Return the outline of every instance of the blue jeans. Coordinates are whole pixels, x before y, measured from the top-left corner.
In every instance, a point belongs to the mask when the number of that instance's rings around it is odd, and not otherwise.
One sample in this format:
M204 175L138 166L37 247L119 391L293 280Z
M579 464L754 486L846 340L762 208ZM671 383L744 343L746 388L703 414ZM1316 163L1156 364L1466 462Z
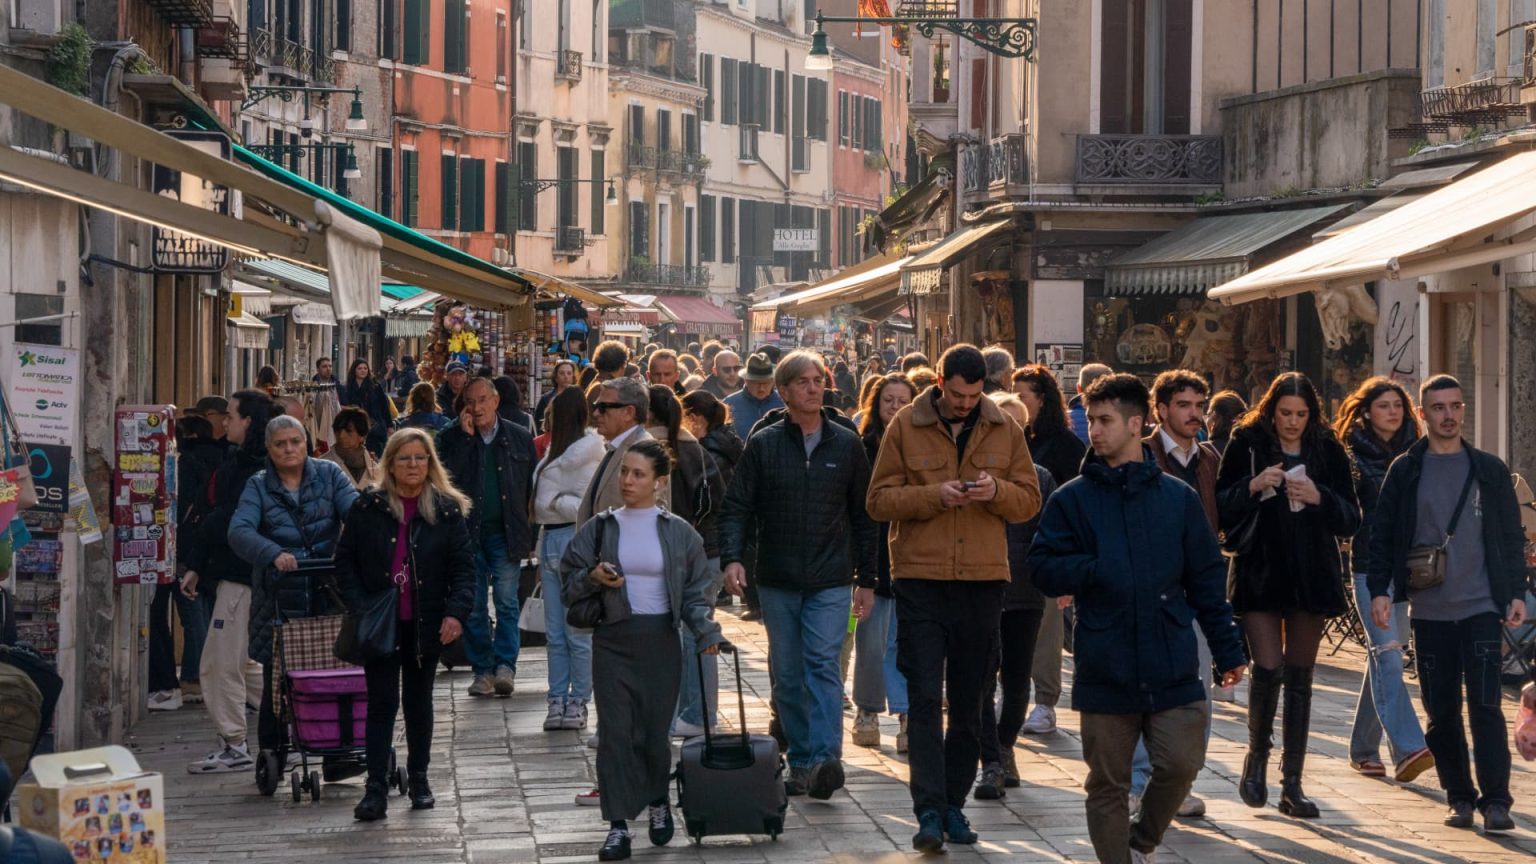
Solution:
M850 614L851 592L847 586L805 592L764 586L758 587L763 619L768 634L773 675L773 696L789 746L788 762L791 767L806 768L819 761L841 757L843 690L840 669L840 652Z
M705 716L703 696L707 694L712 726L720 707L718 697L718 658L714 655L700 656L693 632L685 625L680 625L682 652L682 673L676 717L684 722L703 726ZM706 598L712 607L716 602L723 579L719 558L710 558L709 562L711 570L715 575L706 592ZM701 695L699 677L702 662L706 690Z
M885 700L890 713L900 715L908 713L909 705L907 681L905 677L897 668L897 649L898 617L894 598L884 598L876 597L874 609L878 610L882 604L889 608L889 626L884 661Z
M510 560L505 535L499 530L482 530L480 542L475 552L476 574L476 594L473 610L464 628L466 658L476 675L489 675L502 666L515 670L520 648L519 617L519 562ZM493 634L488 605L488 589L493 596L496 618Z
M862 711L878 714L884 712L887 704L887 668L894 663L894 600L876 595L868 617L856 625L853 682L853 702Z
M1212 656L1203 632L1197 623L1193 625L1196 637L1200 679L1206 690L1206 714L1204 731L1206 748L1208 753L1212 729L1212 709L1210 696ZM1144 739L1139 739L1133 752L1131 794L1138 796L1143 795L1151 777L1152 767Z
M547 641L548 675L549 686L548 697L549 701L573 700L585 703L592 698L592 632L569 629L566 623L566 612L563 602L559 563L575 532L574 525L562 528L544 528L539 555Z
M1408 603L1394 604L1391 626L1386 629L1377 628L1371 619L1371 598L1364 574L1354 574L1355 601L1371 644L1364 677L1355 710L1350 743L1350 759L1355 762L1379 759L1382 734L1385 730L1394 765L1428 745L1403 679L1403 649L1409 641Z

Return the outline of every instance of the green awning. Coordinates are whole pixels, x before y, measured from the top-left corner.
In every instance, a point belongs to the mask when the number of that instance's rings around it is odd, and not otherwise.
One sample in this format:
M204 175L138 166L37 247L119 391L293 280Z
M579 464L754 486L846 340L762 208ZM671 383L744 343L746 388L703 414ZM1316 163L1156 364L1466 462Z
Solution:
M954 160L952 154L944 153L931 159L928 173L920 182L878 213L866 232L869 244L883 252L894 244L899 243L914 230L932 217L945 200L954 174Z

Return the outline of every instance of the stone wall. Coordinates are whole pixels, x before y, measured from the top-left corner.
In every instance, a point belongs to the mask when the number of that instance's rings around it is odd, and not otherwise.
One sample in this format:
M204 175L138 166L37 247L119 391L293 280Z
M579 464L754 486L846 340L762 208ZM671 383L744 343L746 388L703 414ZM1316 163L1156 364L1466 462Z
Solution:
M1255 196L1282 196L1310 189L1344 187L1389 177L1391 160L1408 155L1411 140L1388 137L1387 130L1410 123L1421 84L1417 70L1391 69L1221 100L1220 107L1224 153L1225 197L1230 200Z

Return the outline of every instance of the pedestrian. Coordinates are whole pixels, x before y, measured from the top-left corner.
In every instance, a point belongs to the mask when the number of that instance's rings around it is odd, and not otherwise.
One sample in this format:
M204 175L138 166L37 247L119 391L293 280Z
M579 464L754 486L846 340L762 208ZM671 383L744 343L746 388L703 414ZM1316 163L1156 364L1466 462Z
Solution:
M879 748L881 739L878 717L888 710L898 718L898 731L895 744L898 755L908 751L907 683L897 668L895 602L891 584L889 544L890 523L879 521L876 525L876 583L869 615L856 625L853 683L853 703L857 707L851 739L856 746ZM873 378L862 404L859 432L870 465L875 463L886 430L898 411L913 401L918 392L903 373L894 372Z
M857 383L846 362L839 358L833 366L833 382L837 390L851 404L843 406L849 410L857 409L856 395Z
M399 385L403 372L397 365L395 359L391 356L386 356L384 359L381 383L387 397L392 398L399 393Z
M1197 492L1162 471L1141 434L1151 409L1148 387L1129 373L1098 376L1082 395L1092 448L1081 477L1058 488L1045 509L1029 555L1033 583L1047 595L1074 595L1076 605L1072 706L1080 715L1083 756L1090 771L1085 783L1088 830L1098 861L1113 864L1150 861L1205 761L1204 729L1210 712L1192 621L1203 631L1226 684L1236 684L1243 674L1244 656L1230 605L1225 598L1226 565ZM1133 750L1143 740L1152 760L1151 777L1135 814L1128 805Z
M1033 461L1049 471L1058 486L1077 478L1087 447L1074 433L1068 421L1068 404L1054 373L1043 364L1026 364L1011 375L1013 392L1020 397L1028 412L1026 435ZM1069 595L1045 603L1034 652L1031 676L1036 704L1025 720L1022 732L1033 735L1046 735L1056 731L1056 711L1062 692L1062 668L1065 643L1065 615L1073 600Z
M841 759L843 691L838 658L850 615L850 582L859 586L852 599L852 613L861 620L869 614L876 582L876 531L864 507L870 468L858 435L826 419L821 410L829 373L818 354L795 350L778 363L773 384L786 396L787 416L748 438L719 519L721 559L725 566L725 585L732 595L741 596L747 579L744 564L747 532L754 528L758 543L754 576L769 641L773 699L788 743L786 793L825 800L845 783Z
M261 390L274 397L281 391L282 387L281 381L275 368L269 365L264 365L258 370L255 380L254 387Z
M1408 602L1393 603L1388 628L1377 628L1372 617L1369 575L1372 568L1371 532L1381 488L1390 465L1422 436L1411 397L1402 385L1384 376L1369 378L1343 401L1334 429L1349 453L1356 494L1362 510L1362 524L1351 542L1350 558L1355 608L1370 644L1365 672L1356 705L1350 739L1350 767L1368 777L1386 776L1386 767L1380 759L1380 742L1385 731L1394 764L1393 778L1400 783L1410 782L1435 764L1403 678L1405 647L1410 643Z
M1215 394L1211 399L1206 419L1207 433L1210 442L1216 449L1218 453L1224 454L1231 437L1232 431L1237 421L1247 410L1248 406L1241 396L1232 390L1224 390Z
M563 359L555 361L551 370L551 387L540 398L533 413L537 432L541 434L546 432L546 413L548 406L559 393L575 385L578 377L577 367L573 360Z
M982 354L986 364L987 375L984 381L985 391L988 395L999 392L1010 392L1012 388L1012 378L1014 371L1014 358L1007 349L999 345L992 345L983 350Z
M471 696L512 695L521 640L518 628L520 565L533 548L529 506L535 454L529 431L498 416L499 396L490 378L474 378L465 385L462 395L464 407L457 424L438 433L438 451L454 485L472 498L470 533L475 552L476 574L474 606L465 627L465 656L475 675L468 692ZM490 621L488 591L496 607L495 624Z
M359 357L351 363L346 381L340 389L338 396L341 406L354 406L366 412L370 422L366 442L367 450L375 457L381 454L393 417L385 391L370 374L369 363Z
M742 377L744 382L742 389L724 398L739 437L749 441L751 431L759 419L768 412L777 408L783 408L785 404L774 384L774 363L764 353L757 353L749 357Z
M286 736L275 712L272 689L273 631L280 600L297 615L320 614L325 609L317 586L311 586L311 594L292 604L293 592L281 582L282 574L297 570L301 561L331 558L344 518L357 497L358 491L344 471L333 463L308 457L304 427L297 419L282 414L269 420L266 431L267 464L247 481L228 527L228 542L235 553L250 570L249 658L264 666L258 716L258 742L261 750L278 750Z
M913 370L918 368L931 367L931 361L924 353L917 351L913 351L903 356L900 361L900 371L904 374L910 375Z
M630 364L631 356L628 347L622 342L609 339L599 344L593 354L592 365L596 370L596 379L601 380L611 380L626 375L626 368Z
M1076 388L1076 393L1068 404L1071 431L1086 445L1088 444L1088 427L1083 399L1083 394L1088 386L1099 377L1113 373L1113 369L1103 363L1087 363L1080 368Z
M1496 456L1473 447L1462 439L1467 404L1459 380L1442 373L1420 384L1418 412L1426 433L1388 468L1372 521L1369 582L1373 625L1384 630L1391 623L1394 603L1408 597L1422 702L1428 719L1426 737L1449 808L1443 823L1451 827L1472 828L1474 808L1482 813L1484 833L1512 831L1509 738L1503 710L1500 676L1502 628L1524 624L1527 575L1520 510L1507 465ZM1463 686L1477 777L1474 784L1462 718Z
M682 387L680 367L677 353L669 349L660 349L651 356L647 368L648 381L653 385L662 385L673 391L679 398L687 392Z
M978 840L962 810L979 762L983 684L997 640L1003 591L1009 576L1005 524L1026 521L1039 511L1040 492L1023 429L983 395L986 366L980 350L963 343L949 348L939 360L939 381L898 412L887 429L871 479L868 498L871 519L890 522L891 573L897 604L897 662L908 683L911 792L919 827L912 841L915 849L930 853L942 850L945 838L962 845ZM949 707L946 732L942 706L946 693Z
M460 397L470 378L467 366L462 361L454 360L448 362L443 369L443 381L436 390L436 401L440 411L452 418L456 418L464 411L460 403Z
M530 437L534 435L535 423L533 417L521 408L521 393L514 379L504 374L491 379L498 394L498 416L519 426L529 433Z
M315 360L315 372L312 378L312 383L323 384L332 384L337 383L334 378L332 357L322 355ZM257 386L261 386L259 374ZM275 369L272 376L276 378Z
M377 463L365 444L369 436L371 421L369 415L362 409L355 406L347 406L339 411L331 424L336 443L319 459L331 462L343 468L354 485L360 490L373 485Z
M593 673L599 720L597 766L602 817L609 822L609 833L597 856L604 862L630 858L631 840L627 821L647 809L651 844L666 846L675 832L668 791L673 767L668 730L678 695L682 664L678 626L688 627L700 652L714 654L728 645L710 614L709 587L717 578L705 555L701 538L685 521L661 507L660 494L667 485L672 462L664 446L655 440L630 441L620 462L622 507L599 512L578 529L560 562L566 604L580 603L595 595L602 596L603 614L593 633Z
M266 463L266 428L277 409L273 400L261 389L237 390L229 399L226 437L232 448L209 482L209 510L192 533L180 539L188 570L182 580L182 594L195 599L206 593L215 599L198 671L205 705L219 738L218 749L188 765L189 773L214 773L247 770L254 764L247 742L246 705L260 705L263 695L263 669L249 655L249 631L251 616L251 566L236 556L228 538L228 529L248 480L258 474Z
M548 420L549 450L537 465L533 477L533 519L539 527L538 550L547 642L548 678L547 713L543 726L544 731L584 729L587 724L588 706L592 693L592 634L567 625L559 563L574 534L579 506L605 453L602 437L590 427L590 413L580 391L568 386L550 403Z
M728 406L707 391L693 391L683 398L683 423L700 442L719 474L722 488L728 490L745 445L735 431ZM719 568L718 511L705 522L705 530L701 530L707 552ZM722 588L717 595L716 605L731 605L733 597Z
M440 412L432 385L427 382L418 382L409 392L407 399L407 413L397 419L395 428L420 428L434 434L451 425L453 420Z
M364 665L367 688L366 751L367 777L364 797L354 809L354 818L362 822L385 818L396 714L404 710L407 753L407 794L413 810L432 808L436 803L428 781L433 734L433 691L435 670L443 647L459 639L473 606L475 568L466 516L471 505L469 498L449 482L429 433L414 427L394 433L386 446L376 482L362 492L346 517L335 558L335 581L349 609L364 609L370 596L393 589L399 591L396 651Z
M407 396L421 380L418 374L417 364L411 355L402 355L400 362L400 370L395 380L394 388L390 391L390 395L402 398Z
M1302 373L1288 372L1274 378L1260 402L1240 418L1222 461L1217 483L1219 516L1229 549L1237 548L1229 580L1229 598L1241 622L1253 664L1248 714L1249 740L1239 790L1245 804L1259 809L1267 802L1266 771L1277 704L1284 689L1281 813L1299 818L1316 818L1319 809L1304 793L1301 782L1307 748L1316 657L1326 619L1347 612L1338 539L1352 537L1362 524L1348 456L1323 417L1315 387Z

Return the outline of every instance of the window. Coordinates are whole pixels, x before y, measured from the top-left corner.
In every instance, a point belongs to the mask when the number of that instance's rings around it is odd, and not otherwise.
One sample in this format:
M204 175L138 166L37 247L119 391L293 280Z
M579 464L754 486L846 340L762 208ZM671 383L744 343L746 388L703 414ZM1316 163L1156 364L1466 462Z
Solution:
M379 40L377 52L381 58L400 59L397 28L397 12L399 0L379 0L378 11L378 19L380 23Z
M494 192L495 198L494 231L499 234L507 234L511 232L511 226L513 178L512 165L503 161L497 161L494 166Z
M850 146L854 149L864 149L864 104L863 97L857 94L850 94Z
M630 222L630 258L649 258L648 215L648 209L644 201L632 201L629 208Z
M736 257L735 200L730 198L720 198L720 245L721 251L720 262L726 264L735 263Z
M882 107L880 100L873 98L866 97L863 101L865 119L864 124L864 151L878 153L883 150Z
M440 178L441 228L446 231L453 231L459 228L458 183L458 171L457 158L451 154L442 154L441 159Z
M393 150L386 146L375 147L374 169L375 173L375 201L378 212L393 220L401 217L394 211Z
M497 83L505 83L507 79L507 65L509 45L507 30L508 23L504 11L498 10L496 14L497 28L497 46L496 77Z
M404 45L401 59L405 64L422 65L429 63L431 0L404 0Z
M757 66L743 61L737 64L738 82L738 120L742 124L758 123L763 109L759 104L756 89L756 73Z
M571 227L578 225L579 199L579 184L575 182L563 182L558 186L557 213L557 226L562 227ZM563 181L574 181L580 177L578 163L579 151L572 147L558 147L557 152L557 177Z
M700 153L700 137L698 116L694 114L684 114L682 118L683 144L683 152L690 155L694 155Z
M847 147L850 141L849 116L849 95L846 91L838 90L838 121L839 125L838 142L840 147Z
M785 73L781 70L773 70L773 112L772 131L777 134L782 134L784 130L784 117L786 110Z
M408 227L417 227L419 220L419 154L414 150L401 150L401 222Z
M591 233L595 235L601 235L605 233L605 216L607 185L594 183L591 187ZM605 150L591 150L590 155L591 179L600 180L606 178L605 157Z
M828 90L827 82L819 79L807 78L806 83L806 137L815 140L825 141L827 136Z
M644 105L632 104L629 108L629 139L633 144L643 145L645 141L644 128Z
M672 111L665 109L658 109L657 116L657 149L661 152L666 152L672 150L671 131L671 121Z
M466 71L468 61L466 49L467 37L466 0L444 0L444 71L451 73L462 73Z
M831 215L829 209L821 208L816 211L816 218L818 233L818 248L815 261L816 266L825 268L831 266L830 239Z
M335 49L343 51L351 52L351 0L335 0L336 19L335 36Z
M56 294L15 293L14 298L15 319L23 320L64 314L64 297ZM63 321L58 320L16 325L14 335L17 342L58 346L63 344Z
M519 180L514 190L518 201L517 230L532 231L537 230L537 197L531 186L524 185L523 181L530 181L537 178L537 152L535 142L523 141L518 143L518 159L517 172L513 175Z
M520 9L519 19L517 23L518 35L518 47L525 50L529 48L529 33L532 22L532 8L534 4L530 2L515 3L513 9Z
M609 0L592 0L591 20L593 29L591 39L591 61L595 63L603 61L603 52L605 38L604 25L602 15L602 10Z
M695 208L691 205L684 205L684 223L683 227L684 245L684 256L682 264L686 267L690 267L695 264L696 238L695 232L696 218Z
M1190 127L1192 12L1189 4L1159 4L1160 15L1135 0L1104 0L1101 29L1101 63L1100 132L1107 134L1188 134ZM985 81L975 80L972 87L985 89ZM1433 29L1434 15L1425 16Z
M715 244L716 200L714 196L701 194L700 199L698 248L700 262L715 262Z
M805 112L807 79L803 76L793 75L792 81L791 140L791 171L803 172L809 170L809 150L806 135L806 116Z
M702 121L711 123L715 117L715 57L710 54L699 54L699 80L701 85L706 92L702 110Z
M720 58L720 76L721 88L720 121L722 125L735 125L738 120L737 92L739 83L737 71L738 62L728 58Z

